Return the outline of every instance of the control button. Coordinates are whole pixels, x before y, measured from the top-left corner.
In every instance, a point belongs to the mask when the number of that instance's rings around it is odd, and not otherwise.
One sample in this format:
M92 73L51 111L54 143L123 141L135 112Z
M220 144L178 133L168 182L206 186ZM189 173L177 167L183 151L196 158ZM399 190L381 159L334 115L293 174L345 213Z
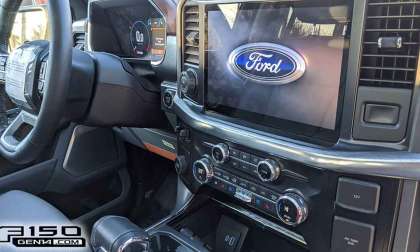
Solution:
M251 156L250 154L245 152L241 152L240 155L240 159L247 162L250 162L250 156Z
M266 160L260 161L258 164L257 169L257 173L260 179L264 182L269 182L274 181L279 177L280 173L280 167L276 161L267 159Z
M233 157L240 158L240 151L236 149L232 148L230 150L230 155Z
M238 185L243 188L248 189L250 187L248 182L243 180L239 180L239 181Z
M236 192L234 196L239 199L247 203L251 203L252 201L252 193L248 191L241 188L236 188Z
M171 91L167 90L165 91L164 92L163 97L162 99L164 100L162 100L165 107L170 108L172 107L173 103L173 93Z
M334 219L331 249L332 252L340 252L344 251L349 252L371 252L373 247L374 234L375 230L374 226L367 224L359 222L336 216Z
M258 191L258 189L256 185L252 184L249 185L249 190L255 193L259 192Z
M268 194L268 198L273 201L276 201L277 202L280 196L277 194L273 192L269 192Z
M366 104L365 107L364 117L364 121L368 123L372 123L390 125L395 125L398 123L399 119L400 108L399 107L394 105L378 104Z
M256 196L254 199L254 203L257 208L264 211L269 213L272 214L276 214L276 207L275 203L271 202L260 197Z
M193 167L193 175L197 181L201 184L203 184L207 183L211 180L214 175L213 170L210 159L206 157L203 158L194 162Z
M255 165L258 165L259 162L262 161L262 158L259 157L254 155L251 155L250 162Z
M215 176L219 178L223 177L222 176L222 172L218 170L215 170L214 173Z
M184 174L187 169L188 164L186 159L185 156L177 156L175 162L175 169L178 175Z
M223 174L222 177L224 180L229 181L230 181L231 177L229 175L225 174Z
M228 185L227 188L228 193L236 196L237 191L236 187L232 185Z
M373 214L377 213L379 204L380 192L380 187L378 184L347 178L339 178L336 197L336 203L341 207L352 210L365 213Z
M232 176L230 180L230 182L235 183L233 184L238 184L239 181L238 178Z
M239 169L240 167L240 165L239 161L233 160L231 160L230 163L232 168Z
M280 197L277 203L277 215L285 224L293 226L299 225L305 221L308 215L308 209L303 197L295 193L286 193Z
M194 70L190 69L186 70L188 71L184 71L181 73L180 80L181 91L184 95L193 94L196 92L197 86L197 76Z
M241 161L240 166L239 168L244 171L246 172L250 172L251 171L251 167L246 163L242 163Z
M221 143L214 146L213 145L212 152L212 156L215 162L218 163L225 163L229 158L229 147L227 144Z
M263 188L259 187L257 189L257 194L258 194L266 198L270 197L269 196L269 192Z

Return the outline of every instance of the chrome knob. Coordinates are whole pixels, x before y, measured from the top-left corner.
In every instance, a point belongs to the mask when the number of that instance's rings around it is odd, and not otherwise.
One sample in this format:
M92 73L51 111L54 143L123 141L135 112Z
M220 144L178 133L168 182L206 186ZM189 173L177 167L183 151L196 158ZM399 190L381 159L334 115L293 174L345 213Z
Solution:
M187 70L182 72L180 77L180 81L181 91L184 95L190 95L195 93L197 88L197 75L195 71L191 69L189 69Z
M277 180L280 175L281 169L280 170L280 165L275 161L270 159L266 159L261 161L260 161L257 166L257 170L256 170L259 177L263 182L271 182Z
M277 203L277 214L281 221L287 225L294 226L298 225L302 223L307 219L308 215L308 208L306 203L303 197L296 193L292 192L288 192L280 197Z
M213 145L212 152L211 151L213 160L217 163L225 163L229 158L229 147L227 144L221 143L214 146Z
M196 180L201 184L203 184L207 183L212 179L214 175L213 173L213 169L210 158L205 157L199 160L198 160L193 163L193 175Z

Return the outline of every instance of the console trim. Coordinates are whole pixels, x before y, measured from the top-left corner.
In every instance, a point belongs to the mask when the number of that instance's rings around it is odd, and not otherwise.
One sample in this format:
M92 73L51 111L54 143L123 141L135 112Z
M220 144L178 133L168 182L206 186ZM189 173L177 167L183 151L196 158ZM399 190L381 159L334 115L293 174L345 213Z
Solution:
M214 201L224 206L257 222L267 228L275 231L299 243L304 246L308 246L303 236L294 232L275 223L262 217L261 216L236 205L224 202L213 198Z
M420 180L420 154L394 150L386 151L364 151L336 150L300 144L281 139L279 137L272 134L237 125L219 120L193 110L183 99L176 95L174 98L174 111L182 121L194 129L206 134L226 140L243 146L272 154L276 156L292 160L323 169L333 170L337 172L399 178L415 179Z

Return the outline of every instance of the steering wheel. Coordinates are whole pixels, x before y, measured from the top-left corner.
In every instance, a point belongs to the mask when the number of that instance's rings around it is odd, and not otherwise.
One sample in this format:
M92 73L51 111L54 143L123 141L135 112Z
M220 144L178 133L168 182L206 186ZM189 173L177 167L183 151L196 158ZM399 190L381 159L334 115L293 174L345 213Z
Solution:
M11 52L8 58L6 72L6 91L11 100L23 109L15 120L9 125L0 138L0 154L11 161L17 163L27 163L36 159L42 150L46 148L54 136L62 120L65 110L66 100L69 90L72 68L72 20L69 0L61 0L57 1L48 1L48 11L50 22L50 30L51 38L50 42L44 41L36 41L28 42Z

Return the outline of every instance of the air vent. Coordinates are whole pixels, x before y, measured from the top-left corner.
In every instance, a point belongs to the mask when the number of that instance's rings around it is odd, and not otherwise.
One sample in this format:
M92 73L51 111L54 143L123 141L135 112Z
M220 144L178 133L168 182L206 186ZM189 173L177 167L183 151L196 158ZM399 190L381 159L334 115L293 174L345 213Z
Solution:
M74 47L78 49L83 50L85 49L85 43L87 22L83 19L84 20L79 20L74 22L72 25L73 35Z
M419 49L420 27L420 0L408 0L404 1L388 0L368 0L367 13L364 32L362 60L359 85L368 86L393 87L400 88L413 88L416 77Z
M75 33L73 34L74 42L74 47L81 50L84 50L85 44L85 33Z
M199 10L198 6L194 5L187 5L184 10L184 62L196 65L199 65Z
M7 55L0 55L0 83L4 83L5 81L6 66L7 62Z

